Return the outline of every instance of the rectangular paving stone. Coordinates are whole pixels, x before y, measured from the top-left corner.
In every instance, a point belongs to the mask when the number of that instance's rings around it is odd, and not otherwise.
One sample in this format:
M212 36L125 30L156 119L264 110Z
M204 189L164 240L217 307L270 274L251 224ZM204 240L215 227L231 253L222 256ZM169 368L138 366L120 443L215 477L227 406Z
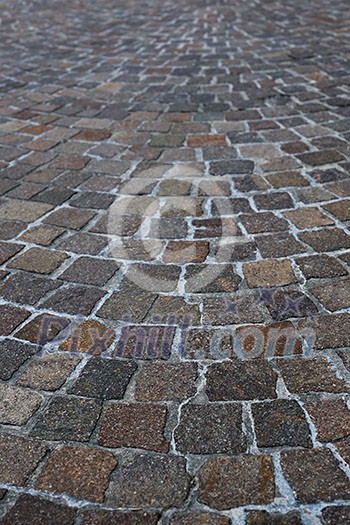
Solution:
M329 149L329 150L325 149L320 151L314 152L307 152L297 156L303 162L307 164L312 166L316 166L334 163L338 162L344 159L343 155L342 155L336 150Z
M133 325L129 325L122 328L121 335L113 351L113 356L131 359L144 360L154 359L158 360L166 360L170 358L172 345L175 334L175 326L169 326L165 327L161 326Z
M29 230L25 232L21 235L20 240L31 243L38 244L43 246L47 246L51 245L54 240L66 231L62 228L50 226L40 225L35 227L34 227Z
M82 232L79 232L67 237L60 242L57 247L61 250L80 254L84 254L95 255L99 254L108 243L108 239L100 235L96 235Z
M245 295L231 294L224 299L211 297L204 299L203 322L207 324L218 325L226 325L248 323L263 322L264 318L263 313L264 313L261 301L258 301L256 297L252 295Z
M44 457L47 451L47 447L38 441L31 440L25 437L9 434L0 434L0 478L1 482L21 486L25 485L27 481L37 466Z
M19 252L20 252L23 247L23 245L16 244L14 243L10 243L0 242L0 264L2 264L8 260Z
M257 439L258 446L265 448L285 446L298 447L312 447L309 427L304 413L297 401L280 399L275 401L252 404L252 411L254 422L254 428Z
M82 399L63 395L52 397L49 404L46 408L38 417L34 426L30 433L31 436L42 439L62 441L60 440L88 441L93 431L98 420L101 408L101 404L98 400Z
M241 222L248 232L252 234L273 232L284 231L288 230L288 223L283 219L279 218L271 212L261 212L257 213L247 214L242 214L240 217Z
M185 500L188 494L190 477L186 471L186 463L183 457L170 454L146 453L140 453L124 458L123 463L119 464L111 481L106 500L107 505L112 508L167 508L180 506ZM138 490L140 486L144 487L142 491Z
M2 525L21 525L33 522L37 525L73 525L76 517L76 509L72 507L64 506L39 497L26 494L21 494L12 508L9 508L6 514L2 519Z
M298 236L300 240L310 245L315 251L330 252L342 249L350 248L350 236L348 235L342 230L335 228L306 232L299 234Z
M280 233L280 234L256 236L255 241L260 252L263 258L274 258L285 257L296 254L299 254L307 251L307 248L294 237L293 235L285 233Z
M326 226L334 224L333 220L327 216L323 214L316 208L308 207L310 208L299 208L295 210L288 211L284 213L284 216L290 220L297 228L302 229L308 229L317 227Z
M324 206L324 208L338 219L343 222L348 221L350 220L350 200L343 200L341 201L337 201Z
M90 397L95 397L99 399L122 399L125 393L127 387L134 373L137 369L137 365L131 362L117 361L114 359L104 359L97 357L90 359L75 382L69 387L68 392L76 395Z
M70 322L65 318L56 316L49 314L41 314L30 321L24 326L16 332L16 337L36 344L43 345L57 337L60 332L65 329Z
M345 393L349 391L349 387L344 380L338 378L335 371L327 359L322 357L311 359L291 359L278 361L277 365L281 372L284 381L288 390L292 393L307 393L318 392L341 393Z
M246 451L246 439L242 430L242 407L236 404L230 404L212 403L208 405L200 404L188 404L182 408L181 413L180 421L175 430L174 436L177 450L185 454L238 454Z
M311 323L306 320L300 321L299 325L299 329L302 333L304 332L306 337L310 339L310 343L314 349L319 350L326 348L335 348L348 347L350 343L350 314L346 313L339 313L341 314L323 315L316 316Z
M68 494L73 497L86 500L97 503L103 503L111 472L112 472L117 465L117 461L111 452L92 449L90 448L81 448L70 446L64 446L55 450L49 459L39 476L36 482L36 489L56 493Z
M309 503L347 499L349 491L350 483L347 477L332 454L330 450L326 449L316 449L312 450L293 450L282 452L281 457L281 465L287 480L292 487L298 502Z
M11 220L0 220L0 239L3 240L8 240L12 239L22 232L21 231L25 229L27 224L23 222L19 222Z
M44 222L47 224L58 226L75 230L79 230L89 222L95 215L94 211L86 210L82 210L74 208L69 207L65 207L52 212L49 216L45 218ZM37 206L36 202L34 206Z
M61 283L53 280L38 278L32 275L24 273L17 273L9 277L4 283L0 285L0 296L6 300L16 303L34 305L45 295L49 292L59 287Z
M61 354L51 354L47 353L31 361L25 371L20 376L16 383L18 385L31 388L32 389L52 391L59 389L74 370L78 364L80 360L78 357Z
M157 298L157 294L148 291L128 280L124 280L119 290L111 295L98 311L97 315L102 318L118 320L124 319L129 321L142 322Z
M332 282L322 285L314 286L309 288L310 292L320 301L323 306L332 312L350 307L350 278L345 280L340 280L336 282Z
M8 339L0 342L0 379L4 381L8 380L23 364L35 354L37 350L35 346L23 343L22 342Z
M43 400L42 396L39 394L25 389L4 384L0 384L0 421L2 424L13 425L19 425L17 426L25 425L32 415L36 412Z
M197 365L192 363L156 363L146 362L137 376L136 381L136 385L135 398L139 401L180 401L193 396L196 392L196 382L198 374L197 369Z
M206 392L210 401L217 401L269 399L273 399L277 397L276 390L277 375L266 361L257 361L231 362L215 363L209 367L206 378Z
M244 272L249 288L261 287L268 288L280 286L283 286L297 282L297 278L295 275L292 267L290 261L286 260L262 260L264 261L251 262L245 263L243 267Z
M40 306L41 308L53 310L74 315L79 314L85 316L89 315L93 309L95 305L106 293L105 291L94 287L84 287L82 286L72 285L60 289L57 291L47 299L41 302Z
M103 286L116 272L120 266L114 260L108 259L98 259L90 257L81 257L73 262L60 276L61 280L77 282L84 284L89 284L97 286Z
M199 502L216 509L221 510L226 510L247 505L260 505L272 503L275 495L274 474L271 458L266 455L243 455L238 457L222 456L209 459L200 470L199 477L199 494L198 498Z
M49 274L59 267L68 256L61 252L48 250L40 248L30 248L30 249L22 253L9 263L8 267L43 274Z
M301 257L296 259L296 262L307 279L316 278L322 278L340 276L344 276L348 273L339 261L334 257L327 255L313 255L306 257Z
M350 413L348 407L343 399L336 399L332 400L320 400L313 402L307 403L304 405L310 416L317 430L317 439L322 442L328 442L337 440L346 439L350 434Z
M4 219L18 221L22 221L26 223L30 223L36 220L40 217L47 213L48 211L52 210L53 206L49 204L45 203L40 203L22 200L15 199L11 199L1 204L0 205L0 219Z
M164 433L167 417L167 410L166 406L153 404L144 404L128 403L118 404L114 403L109 405L103 420L98 440L100 445L110 448L138 448L157 451L158 452L167 452L169 448L169 444L165 438Z
M5 336L11 334L11 332L26 320L30 316L30 312L24 309L19 308L11 306L5 304L0 306L0 336Z

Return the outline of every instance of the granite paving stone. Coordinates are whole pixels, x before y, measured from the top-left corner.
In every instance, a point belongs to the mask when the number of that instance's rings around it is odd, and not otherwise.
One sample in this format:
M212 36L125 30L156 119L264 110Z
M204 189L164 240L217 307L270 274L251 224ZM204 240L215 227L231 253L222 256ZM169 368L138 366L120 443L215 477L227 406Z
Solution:
M175 441L177 450L191 454L237 454L246 450L246 441L242 429L242 409L239 405L231 404L226 404L212 403L208 405L194 404L188 404L182 409L180 422L175 431Z
M47 451L47 447L38 441L28 439L26 437L3 433L0 436L1 449L0 458L0 476L1 482L15 485L24 486L31 475L37 466L44 457Z
M330 450L326 449L316 449L312 450L293 450L282 452L281 457L281 465L287 480L291 485L296 496L297 501L302 502L309 502L328 501L346 499L349 489L350 484L349 480L344 472L340 467Z
M19 341L11 340L5 340L0 343L0 379L4 381L9 380L14 373L29 359L38 351L34 345L26 344Z
M5 525L23 525L34 520L37 525L73 525L76 515L76 510L72 507L65 506L39 497L26 494L19 495L19 497L13 507L11 507L2 519L2 523Z
M127 387L137 367L134 363L109 359L104 359L97 357L90 359L73 385L69 387L68 391L79 396L92 397L100 399L122 399L125 393Z
M43 439L60 441L63 440L88 441L94 429L100 414L101 404L97 400L87 399L81 399L77 397L66 397L62 395L53 397L45 410L41 412L31 432L31 436Z
M311 447L311 441L309 427L302 409L295 400L277 400L276 401L259 403L252 405L252 412L254 420L254 426L257 439L257 443L259 447L267 448L281 446L290 446Z
M145 508L167 508L181 505L185 500L188 494L190 477L186 471L186 463L183 457L170 454L151 454L141 453L124 459L124 463L119 465L114 474L107 495L107 503L111 508L126 507L136 508L141 506ZM139 492L138 488L141 483L143 490Z
M25 425L27 422L39 407L43 400L42 396L36 392L32 392L23 388L16 387L5 384L0 384L0 390L1 394L0 399L0 420L2 424L11 425L19 425L17 426Z
M266 455L242 455L237 457L229 456L219 456L208 460L201 469L199 477L199 501L210 507L222 510L248 505L268 504L272 502L275 494L274 477L271 458Z
M166 406L153 404L144 405L140 404L121 403L119 404L111 404L108 408L103 420L99 436L98 443L103 446L111 448L121 448L121 447L146 449L158 452L167 452L170 447L164 436L164 432L167 416L167 411Z
M39 390L54 391L61 387L79 363L80 359L78 357L59 354L57 355L47 353L31 361L19 378L16 382L17 385Z
M117 461L111 452L92 449L69 446L64 446L55 450L48 460L36 482L36 488L39 490L44 490L56 493L64 493L77 498L89 500L93 502L103 502L109 479L111 473L117 465Z

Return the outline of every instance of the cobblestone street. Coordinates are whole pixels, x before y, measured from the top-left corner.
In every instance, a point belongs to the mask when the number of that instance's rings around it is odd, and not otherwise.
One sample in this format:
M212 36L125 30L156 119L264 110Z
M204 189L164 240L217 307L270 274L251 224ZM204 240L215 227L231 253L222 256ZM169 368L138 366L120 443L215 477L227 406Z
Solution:
M244 0L58 0L0 0L0 524L8 525L349 525L350 521L350 204L350 4L344 0Z

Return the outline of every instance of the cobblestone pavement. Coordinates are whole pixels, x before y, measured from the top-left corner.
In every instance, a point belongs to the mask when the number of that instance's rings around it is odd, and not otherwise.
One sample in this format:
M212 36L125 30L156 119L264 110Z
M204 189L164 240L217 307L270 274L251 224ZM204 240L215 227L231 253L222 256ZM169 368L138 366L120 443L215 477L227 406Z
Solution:
M221 2L202 0L51 0L1 1L0 116L0 522L4 525L298 525L349 525L350 419L347 403L350 373L350 235L350 189L349 4L344 0L256 0Z

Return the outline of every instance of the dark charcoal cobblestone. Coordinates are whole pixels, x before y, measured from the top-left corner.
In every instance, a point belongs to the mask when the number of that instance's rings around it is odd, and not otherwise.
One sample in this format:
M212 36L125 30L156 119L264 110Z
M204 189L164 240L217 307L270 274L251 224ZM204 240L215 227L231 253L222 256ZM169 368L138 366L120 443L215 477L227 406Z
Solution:
M56 2L11 0L1 12L0 35L0 522L5 525L292 525L311 523L344 525L349 523L350 427L348 402L350 362L349 206L350 188L349 10L346 0L212 2L200 0L134 2L106 0L63 0Z

